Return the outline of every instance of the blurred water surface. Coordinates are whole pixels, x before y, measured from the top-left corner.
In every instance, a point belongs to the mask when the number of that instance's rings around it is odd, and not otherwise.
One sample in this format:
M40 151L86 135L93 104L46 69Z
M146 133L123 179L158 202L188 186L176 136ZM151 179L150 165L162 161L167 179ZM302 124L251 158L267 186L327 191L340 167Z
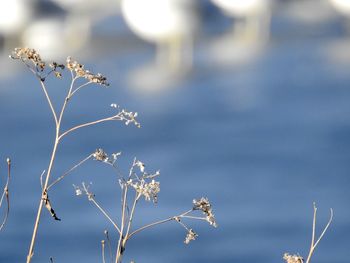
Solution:
M119 163L122 170L127 172L134 156L146 163L148 170L161 170L161 192L157 206L142 201L134 222L138 226L182 212L191 206L193 197L207 196L212 202L219 227L214 229L201 222L189 222L200 237L188 246L182 244L186 233L177 224L171 223L142 233L128 244L124 261L147 262L282 262L283 252L307 254L311 236L312 202L318 202L318 228L323 227L328 220L330 207L334 209L335 217L330 229L314 254L314 262L347 263L349 258L350 214L349 208L350 128L350 73L349 41L339 20L332 20L322 26L297 22L276 15L272 22L272 39L257 52L253 45L227 46L227 50L239 49L245 52L237 63L226 54L227 61L221 60L210 51L216 50L220 30L216 30L216 38L203 34L195 47L193 69L184 73L173 73L152 65L154 49L135 40L133 36L126 34L123 26L114 32L109 19L94 28L92 40L85 49L71 55L80 60L89 68L107 75L112 85L107 89L97 86L84 90L72 100L67 111L64 128L111 114L110 103L117 103L130 110L139 112L142 129L119 123L107 123L73 133L60 145L54 172L56 177L100 146L109 153L119 151L123 153ZM0 237L0 262L23 262L28 248L40 191L39 175L47 166L51 150L54 128L47 104L35 78L15 61L7 60L3 54L2 70L14 73L0 79L0 156L3 161L9 155L13 161L12 201L9 222ZM52 189L50 196L55 209L62 221L56 222L44 211L39 231L34 262L48 262L51 256L58 262L101 262L100 242L105 228L115 235L111 226L85 198L75 197L72 185L92 181L92 190L101 204L116 218L119 214L119 187L116 177L109 168L91 161L87 163ZM68 75L61 80L48 81L49 90L57 107L61 104ZM0 167L0 175L5 175L5 161ZM220 25L227 22L220 20L213 27Z

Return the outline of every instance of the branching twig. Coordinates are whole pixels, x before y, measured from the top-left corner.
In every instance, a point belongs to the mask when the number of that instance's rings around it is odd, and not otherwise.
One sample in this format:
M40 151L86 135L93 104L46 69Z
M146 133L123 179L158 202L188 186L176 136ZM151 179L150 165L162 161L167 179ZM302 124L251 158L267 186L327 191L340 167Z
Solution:
M47 189L48 190L53 186L63 179L64 178L74 170L85 162L92 157L92 154L89 155L78 163L71 168L62 175L59 177L48 186Z
M315 202L313 205L314 210L313 219L312 232L312 236L310 248L309 253L307 258L306 263L310 263L311 258L316 248L320 241L323 237L330 225L333 219L333 210L331 207L330 212L330 217L328 221L321 234L315 242L316 231L316 227L317 209Z
M7 178L6 183L4 187L3 193L0 200L0 209L2 206L4 198L6 198L7 207L6 209L4 218L0 226L0 231L2 230L6 223L9 215L10 210L10 206L9 189L9 184L11 176L11 161L8 157L7 159L7 163L8 167Z

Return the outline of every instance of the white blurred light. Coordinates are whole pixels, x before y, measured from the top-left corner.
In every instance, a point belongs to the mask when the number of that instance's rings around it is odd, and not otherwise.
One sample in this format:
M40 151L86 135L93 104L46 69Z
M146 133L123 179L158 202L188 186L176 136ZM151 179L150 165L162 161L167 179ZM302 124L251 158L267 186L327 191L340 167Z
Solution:
M330 0L331 3L337 11L346 15L350 15L350 0Z
M29 46L39 51L43 58L48 59L55 59L65 55L65 54L69 53L85 44L89 36L89 25L79 18L79 21L68 19L64 20L59 18L47 18L45 19L41 19L36 21L30 25L23 34L22 41L25 46Z
M31 12L29 6L28 1L18 0L10 0L6 1L2 1L0 4L0 32L6 34L11 34L16 32L22 28L27 22L31 15Z
M183 37L192 33L196 19L195 16L192 16L191 12L185 8L184 1L178 0L122 0L121 7L122 12L126 21L130 27L136 34L145 39L152 42L161 42L176 37Z

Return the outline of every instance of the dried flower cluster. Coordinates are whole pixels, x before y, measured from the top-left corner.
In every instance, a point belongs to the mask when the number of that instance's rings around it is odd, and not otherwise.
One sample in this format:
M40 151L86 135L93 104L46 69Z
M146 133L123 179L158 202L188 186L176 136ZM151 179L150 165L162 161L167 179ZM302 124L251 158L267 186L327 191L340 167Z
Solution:
M186 236L184 243L187 244L188 244L192 241L196 239L197 236L198 238L198 234L197 234L191 229L190 228Z
M19 59L23 61L24 62L28 61L28 60L33 63L38 71L44 71L45 67L45 63L46 62L42 61L41 57L36 51L36 50L29 48L15 48L11 55L9 56L13 59Z
M120 120L125 122L126 125L128 125L132 123L137 127L140 128L141 126L141 125L136 119L136 118L138 115L138 113L136 112L129 112L124 109L121 110L119 106L115 103L113 103L109 106L118 110L118 114L116 115L116 119Z
M90 71L85 69L83 65L74 60L73 61L71 57L67 57L66 64L68 69L75 74L76 77L81 77L86 79L90 82L98 84L105 86L109 86L109 84L107 81L106 77L99 73L95 74L91 73Z
M304 262L302 257L298 255L291 255L287 253L285 253L283 257L283 258L286 262L287 263L302 263Z
M140 161L135 159L130 170L129 175L127 182L127 186L131 186L139 195L144 197L146 201L151 201L154 203L156 203L158 199L158 194L160 191L160 183L153 179L161 174L160 173L159 170L152 174L147 173L145 170L145 164ZM138 174L138 172L141 173L142 174Z
M206 221L211 225L215 227L217 227L217 223L216 223L214 215L212 211L212 207L208 199L203 197L202 198L198 200L194 199L193 202L193 210L199 210L203 212L203 213L206 217Z

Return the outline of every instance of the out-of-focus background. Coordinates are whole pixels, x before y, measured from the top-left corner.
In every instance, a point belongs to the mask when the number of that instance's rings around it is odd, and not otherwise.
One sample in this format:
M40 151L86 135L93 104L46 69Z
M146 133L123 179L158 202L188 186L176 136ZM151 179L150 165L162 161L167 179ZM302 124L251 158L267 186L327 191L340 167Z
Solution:
M111 114L110 103L117 103L130 110L139 112L141 129L117 123L108 123L71 134L60 146L54 172L56 177L100 146L109 153L121 150L120 169L127 172L134 156L145 162L150 171L161 169L161 192L157 206L142 202L134 223L139 226L183 211L190 207L193 198L207 196L213 204L219 226L217 230L201 222L192 222L192 227L200 236L187 247L182 243L186 233L175 223L161 226L142 233L128 244L124 262L237 262L242 263L263 262L282 262L283 252L307 254L311 237L312 205L315 200L318 207L318 229L322 228L328 220L330 207L334 209L335 219L315 253L313 261L321 263L348 263L350 256L350 173L350 1L343 0L125 0L0 0L0 167L1 178L5 177L7 155L13 159L12 202L8 224L0 234L0 262L23 262L27 252L40 193L39 175L47 167L54 134L54 127L48 106L37 82L22 64L7 58L15 46L35 47L44 59L63 62L69 54L94 72L100 72L107 76L112 86L106 89L98 86L85 89L69 105L64 128ZM75 196L72 185L90 181L97 200L116 218L119 210L119 187L115 176L109 168L91 160L51 190L50 197L61 222L54 221L45 209L40 227L34 262L48 262L51 256L58 262L101 262L100 241L106 228L113 237L113 228L86 199ZM62 80L47 81L56 107L60 106L70 76L64 75Z

